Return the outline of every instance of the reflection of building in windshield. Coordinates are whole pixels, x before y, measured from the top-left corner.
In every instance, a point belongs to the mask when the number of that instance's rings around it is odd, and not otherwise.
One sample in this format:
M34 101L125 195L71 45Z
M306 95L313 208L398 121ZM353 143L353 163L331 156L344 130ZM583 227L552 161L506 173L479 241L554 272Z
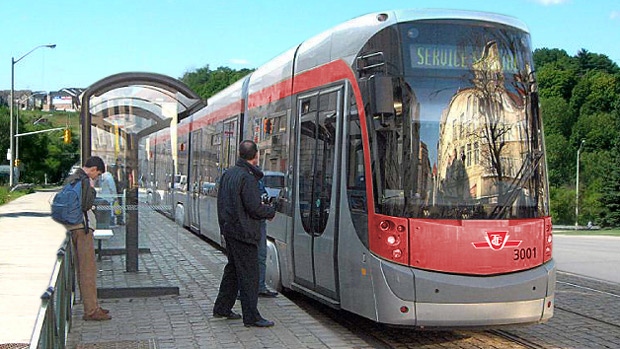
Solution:
M422 202L421 203L425 206L429 204L429 199L431 198L432 178L433 172L432 174L431 164L429 158L428 146L424 142L420 141L419 160L419 171L417 187L418 189L416 194Z
M485 48L483 57L473 65L472 87L461 90L453 96L443 113L440 126L440 139L438 145L438 158L437 162L438 180L435 184L438 204L465 204L474 201L480 203L497 203L504 190L505 183L515 178L527 152L527 138L522 127L526 117L524 100L521 96L506 90L502 66L496 42L490 42Z

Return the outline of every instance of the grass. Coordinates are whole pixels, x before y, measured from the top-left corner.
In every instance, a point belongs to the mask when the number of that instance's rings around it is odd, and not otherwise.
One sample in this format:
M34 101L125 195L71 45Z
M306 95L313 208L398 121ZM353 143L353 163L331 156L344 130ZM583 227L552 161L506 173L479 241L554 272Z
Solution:
M32 189L17 190L12 192L10 192L8 186L0 186L0 205L4 204L22 196L27 194L32 193Z

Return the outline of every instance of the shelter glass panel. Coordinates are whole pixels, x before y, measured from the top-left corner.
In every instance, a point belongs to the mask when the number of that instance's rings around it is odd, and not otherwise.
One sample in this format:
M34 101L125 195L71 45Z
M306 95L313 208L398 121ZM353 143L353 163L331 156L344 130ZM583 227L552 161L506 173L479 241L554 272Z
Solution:
M108 169L95 184L98 194L96 209L97 229L111 230L114 236L102 243L101 264L101 279L106 279L106 273L118 275L118 271L137 272L143 270L152 263L174 263L167 268L176 269L178 260L182 259L177 250L186 216L184 201L188 196L187 149L187 133L183 133L178 114L186 109L184 103L178 100L180 94L153 87L139 86L129 86L111 90L91 98L89 104L90 132L91 155L101 156ZM135 277L114 280L104 287L113 288L151 287L158 289L173 287L176 282L165 275L151 275L157 270L149 270L149 273L136 273Z

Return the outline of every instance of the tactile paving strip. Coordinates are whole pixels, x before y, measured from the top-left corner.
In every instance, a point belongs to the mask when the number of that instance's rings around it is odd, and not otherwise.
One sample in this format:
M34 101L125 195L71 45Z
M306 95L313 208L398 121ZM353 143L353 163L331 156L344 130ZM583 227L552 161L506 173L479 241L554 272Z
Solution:
M29 344L25 343L7 343L5 344L0 344L0 349L24 349L29 348Z
M148 340L142 340L120 341L107 342L93 343L81 343L76 346L76 349L157 349L156 339L150 339Z

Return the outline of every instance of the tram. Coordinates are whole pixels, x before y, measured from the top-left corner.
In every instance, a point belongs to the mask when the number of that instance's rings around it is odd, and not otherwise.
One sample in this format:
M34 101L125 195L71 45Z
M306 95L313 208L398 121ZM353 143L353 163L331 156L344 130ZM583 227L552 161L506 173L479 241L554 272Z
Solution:
M525 25L515 18L489 13L445 10L405 10L369 14L346 22L295 46L209 99L207 107L148 138L146 159L153 178L148 199L170 209L166 212L180 224L220 245L224 242L217 227L216 200L218 180L224 170L235 163L238 142L250 138L258 143L262 169L280 173L281 186L274 201L278 215L268 223L268 282L273 288L294 290L332 306L384 324L421 328L491 326L544 322L553 316L556 267L552 255L552 230L543 135L529 33Z

